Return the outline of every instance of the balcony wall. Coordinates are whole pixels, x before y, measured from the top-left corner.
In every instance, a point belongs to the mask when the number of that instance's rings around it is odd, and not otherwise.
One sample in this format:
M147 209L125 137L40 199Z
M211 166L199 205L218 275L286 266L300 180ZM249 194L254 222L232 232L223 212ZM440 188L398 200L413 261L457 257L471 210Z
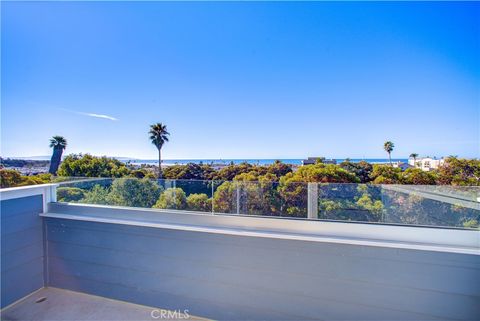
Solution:
M37 195L23 196L18 198L6 199L2 191L1 212L0 210L1 225L1 309L34 291L44 287L44 268L43 231L42 220L39 214L43 212L43 203L42 190L36 189Z
M2 307L43 286L57 287L167 309L188 309L190 314L216 319L297 320L312 319L424 320L437 319L476 320L480 318L480 288L477 281L480 277L479 231L279 219L200 214L175 211L164 211L51 203L46 207L42 205L54 200L48 192L31 191L32 195L6 199L2 190L2 301ZM24 249L28 246L36 249L30 257ZM45 255L45 278L43 278L43 255Z
M476 282L480 275L480 256L470 254L477 250L471 247L463 253L457 252L458 248L444 251L445 247L420 250L404 242L402 248L397 244L377 243L375 247L351 240L316 238L311 232L307 238L292 232L296 225L322 226L347 223L291 221L288 233L281 233L276 226L290 221L264 218L230 217L182 213L62 205L54 205L46 219L48 245L49 285L169 309L188 309L192 314L217 319L303 320L312 318L329 319L403 320L450 319L472 320L480 317L480 288ZM418 228L416 234L440 231L446 238L464 232L476 242L475 231L446 230ZM412 231L407 227L388 227L392 239L399 229L407 235ZM273 232L252 229L252 225L267 226L269 221ZM353 230L366 225L346 224ZM178 225L173 224L179 214ZM74 214L74 219L64 219Z

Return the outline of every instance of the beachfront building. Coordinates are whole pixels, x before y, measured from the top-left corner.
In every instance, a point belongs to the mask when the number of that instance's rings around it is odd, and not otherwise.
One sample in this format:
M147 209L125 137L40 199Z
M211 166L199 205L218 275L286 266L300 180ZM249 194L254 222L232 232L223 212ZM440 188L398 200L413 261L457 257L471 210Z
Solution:
M402 169L402 171L406 170L406 169L414 167L408 163L407 163L400 161L396 161L398 162L393 162L392 165L393 167L397 168L397 167Z
M428 156L426 157L418 158L414 160L413 158L409 158L408 163L410 165L416 168L419 168L425 171L428 171L432 170L437 169L445 163L445 159L444 158L438 159L435 157L432 158Z
M302 164L305 165L312 165L317 163L318 162L326 164L337 164L337 161L334 159L327 159L324 157L309 157L306 159L302 160Z

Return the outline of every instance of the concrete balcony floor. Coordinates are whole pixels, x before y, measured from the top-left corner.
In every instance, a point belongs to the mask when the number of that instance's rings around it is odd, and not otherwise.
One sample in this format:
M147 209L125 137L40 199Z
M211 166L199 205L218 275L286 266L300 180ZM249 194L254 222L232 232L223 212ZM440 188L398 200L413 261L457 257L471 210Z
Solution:
M1 321L48 321L99 320L121 320L128 321L163 320L178 320L179 318L160 317L160 309L121 301L114 300L67 290L51 288L44 288L36 292L8 307L1 312ZM196 317L189 315L188 319L183 314L183 319L192 320L207 320L207 319ZM153 317L152 310L155 310Z

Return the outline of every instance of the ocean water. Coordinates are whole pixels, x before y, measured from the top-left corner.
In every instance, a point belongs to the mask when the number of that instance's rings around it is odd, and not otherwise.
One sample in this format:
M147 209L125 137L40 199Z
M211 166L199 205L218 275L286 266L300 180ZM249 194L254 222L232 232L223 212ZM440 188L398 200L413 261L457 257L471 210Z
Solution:
M194 163L198 164L202 163L204 164L227 165L231 163L238 164L245 162L256 165L268 165L274 163L277 159L166 159L161 161L163 165L170 165L181 164ZM122 159L122 161L140 165L143 164L158 165L158 160L148 159ZM363 160L372 163L380 164L389 162L389 159L379 158L373 159L350 159L351 162L359 162ZM288 164L297 165L301 165L303 159L278 159L284 163ZM392 158L392 162L396 162L399 161L407 163L409 159L399 158ZM336 159L338 165L346 159Z

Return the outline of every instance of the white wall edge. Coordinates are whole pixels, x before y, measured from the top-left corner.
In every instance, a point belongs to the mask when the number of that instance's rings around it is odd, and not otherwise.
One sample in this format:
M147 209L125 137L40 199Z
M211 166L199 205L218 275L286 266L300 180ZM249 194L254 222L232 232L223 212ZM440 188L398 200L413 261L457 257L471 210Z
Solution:
M42 195L43 201L43 210L45 211L48 203L56 201L56 189L58 186L58 184L39 184L37 185L33 185L17 187L0 189L0 201L8 200L13 199L38 195Z

